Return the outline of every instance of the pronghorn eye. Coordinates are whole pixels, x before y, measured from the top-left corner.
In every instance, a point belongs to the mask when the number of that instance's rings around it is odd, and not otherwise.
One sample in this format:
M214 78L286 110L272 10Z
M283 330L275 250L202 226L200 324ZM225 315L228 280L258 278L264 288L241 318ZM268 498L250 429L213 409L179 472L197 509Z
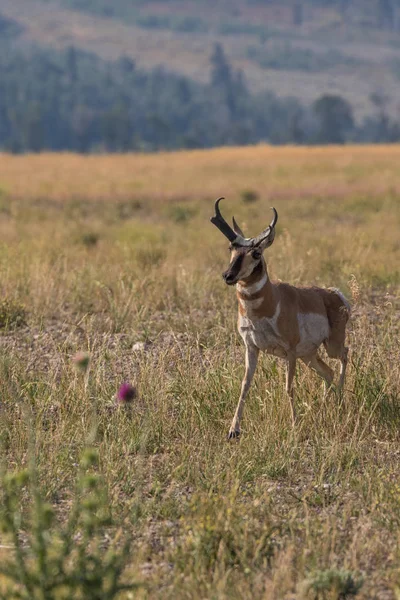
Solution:
M258 250L254 250L252 253L252 258L256 260L259 260L261 257L261 252Z

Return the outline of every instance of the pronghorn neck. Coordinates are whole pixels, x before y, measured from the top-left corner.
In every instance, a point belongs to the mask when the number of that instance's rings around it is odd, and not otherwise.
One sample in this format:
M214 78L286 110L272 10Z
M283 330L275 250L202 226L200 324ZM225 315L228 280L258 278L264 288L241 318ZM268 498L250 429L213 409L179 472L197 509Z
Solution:
M237 284L237 295L239 303L239 312L241 315L256 319L264 317L271 317L276 313L278 302L275 289L269 278L267 268L264 260L261 260L259 264L250 276Z
M268 288L271 284L268 274L267 267L263 257L253 271L250 276L245 279L238 282L236 286L238 294L244 297L250 297L256 294L260 297L260 291L261 293L268 284Z

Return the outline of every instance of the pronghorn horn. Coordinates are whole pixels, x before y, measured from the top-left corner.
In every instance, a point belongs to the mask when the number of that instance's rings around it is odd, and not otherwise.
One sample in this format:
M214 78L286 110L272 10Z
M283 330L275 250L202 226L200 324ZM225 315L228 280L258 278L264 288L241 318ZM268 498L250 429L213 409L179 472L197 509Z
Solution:
M225 198L221 197L215 201L215 216L210 219L213 224L226 236L231 243L240 246L248 246L252 245L252 239L245 239L242 235L235 233L229 225L222 216L219 207L219 202Z
M278 214L275 208L273 207L271 207L272 210L274 214L273 220L271 222L269 226L272 230L274 228L277 222L278 218Z
M236 233L244 237L243 231L242 231L240 227L237 223L233 215L232 219L233 223L233 228L235 232Z
M278 218L278 214L275 208L271 207L273 211L274 215L274 216L269 226L259 235L255 238L253 238L253 241L254 245L257 245L264 241L273 231L277 222Z
M215 216L210 219L213 224L228 238L230 242L235 242L237 235L231 228L222 216L219 207L220 201L225 197L221 197L215 201Z

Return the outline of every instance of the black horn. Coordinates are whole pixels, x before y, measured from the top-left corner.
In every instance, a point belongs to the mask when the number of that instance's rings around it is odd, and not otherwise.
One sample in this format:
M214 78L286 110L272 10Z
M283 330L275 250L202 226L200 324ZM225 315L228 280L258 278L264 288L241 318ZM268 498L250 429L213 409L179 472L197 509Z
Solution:
M273 220L271 222L269 226L272 230L274 228L277 222L278 218L278 214L275 208L273 207L271 207L272 210L274 214Z
M219 197L215 203L215 216L211 217L211 221L228 239L231 243L237 246L247 247L256 246L268 237L273 231L278 219L278 215L276 209L272 208L274 215L273 219L270 224L260 235L255 238L245 238L237 224L234 218L233 219L234 227L236 231L232 230L232 229L222 216L219 207L219 202L225 197Z
M221 197L215 201L215 216L210 219L213 224L226 236L231 243L237 246L252 246L254 241L250 238L246 238L242 235L232 230L232 229L222 216L219 207L219 202L225 198Z
M275 227L278 219L278 214L275 208L271 207L273 211L274 215L274 216L269 226L259 235L255 238L253 240L254 245L257 245L264 241L265 239L273 233Z
M221 197L215 201L215 216L211 217L210 221L226 236L231 243L235 242L239 236L232 229L222 216L219 207L219 202L225 197Z
M234 215L232 218L233 226L233 230L236 232L234 233L241 235L243 238L244 236L244 234L242 230L235 220Z

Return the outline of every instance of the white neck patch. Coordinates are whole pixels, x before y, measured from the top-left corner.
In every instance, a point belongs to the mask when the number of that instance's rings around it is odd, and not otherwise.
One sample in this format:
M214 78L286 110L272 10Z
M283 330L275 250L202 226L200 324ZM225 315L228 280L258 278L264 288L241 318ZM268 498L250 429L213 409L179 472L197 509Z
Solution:
M261 290L264 287L268 280L268 277L266 272L264 272L262 278L257 281L251 285L245 287L240 284L236 284L237 290L242 294L246 296L249 296L254 294Z

